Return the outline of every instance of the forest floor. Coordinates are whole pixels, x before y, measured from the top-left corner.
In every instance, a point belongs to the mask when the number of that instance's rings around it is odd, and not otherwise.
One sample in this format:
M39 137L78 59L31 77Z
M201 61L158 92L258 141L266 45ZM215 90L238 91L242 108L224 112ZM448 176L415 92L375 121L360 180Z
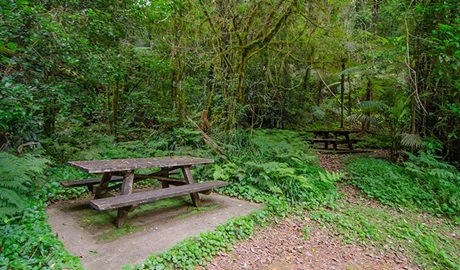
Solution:
M288 269L344 269L348 270L369 269L419 269L410 259L405 257L398 251L384 252L376 247L357 243L351 244L345 244L332 229L309 218L308 214L302 217L289 217L279 221L267 228L261 228L249 239L234 246L230 253L221 253L205 268L201 267L196 269L207 269L212 270L223 269L227 270L236 269L281 270ZM357 190L351 186L344 184L340 184L339 191L344 194L343 199L352 204L363 204L368 207L377 208L381 207L378 203L366 198ZM331 172L341 172L343 165L341 161L344 155L318 154L322 167ZM370 154L385 158L387 154L383 151L379 151ZM304 236L307 229L308 235Z
M410 260L397 251L383 251L377 247L355 243L345 243L330 225L311 220L308 212L303 216L291 216L276 222L271 226L259 229L247 240L236 244L230 253L220 252L206 268L198 267L196 269L260 269L264 270L287 269L345 269L349 270L366 269L418 269ZM162 226L174 230L174 223L188 223L183 218L165 218L159 214L159 221L144 220L153 215L133 214L132 223L124 235L110 240L95 240L98 235L113 230L108 219L114 217L107 214L96 213L80 202L72 202L76 205L66 205L59 203L48 208L49 221L59 238L70 252L80 257L84 266L89 269L117 269L122 265L148 258L152 248L143 242L158 245L159 241L152 241L148 239L158 239L159 235L173 235L162 230ZM216 198L210 200L210 211L205 211L199 215L210 215L207 219L213 221L209 229L225 219L224 209L229 209L229 216L242 215L260 207L254 204L246 206L244 201L226 202L235 199ZM339 191L344 194L342 200L346 200L348 204L361 204L367 207L380 208L379 204L365 197L357 190L346 184L339 184ZM342 170L342 155L324 154L318 153L322 167L331 172L338 172ZM180 208L184 212L172 214L179 217L191 210L186 204ZM194 228L205 226L195 224L182 230L193 234ZM137 250L134 254L122 249ZM145 250L149 254L141 254L140 249ZM186 216L196 221L196 217L187 215ZM386 155L378 151L376 155ZM220 217L215 217L216 213L220 213ZM146 227L151 222L154 226ZM165 212L171 213L172 208ZM164 220L169 220L166 225ZM169 236L166 242L171 240Z

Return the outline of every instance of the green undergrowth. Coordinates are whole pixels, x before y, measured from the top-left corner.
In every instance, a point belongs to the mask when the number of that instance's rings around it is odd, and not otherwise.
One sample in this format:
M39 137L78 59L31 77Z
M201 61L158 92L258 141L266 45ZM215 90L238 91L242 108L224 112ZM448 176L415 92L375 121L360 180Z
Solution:
M65 249L63 244L58 240L55 234L51 229L50 225L46 222L47 216L45 211L43 202L40 200L30 200L27 208L23 213L12 218L5 217L0 220L0 269L82 269L80 262L78 258L69 254Z
M460 269L460 243L458 239L460 232L460 181L460 173L452 166L439 160L434 156L421 152L417 156L408 154L408 160L401 166L382 160L363 157L353 157L345 160L349 178L348 182L361 190L364 195L383 204L379 207L359 203L368 199L360 200L356 203L341 202L339 208L334 210L324 208L313 212L311 218L322 223L327 223L338 232L346 242L378 247L383 250L401 253L411 259L423 269Z
M0 169L2 177L0 179L0 207L7 210L1 214L0 225L0 269L81 269L79 258L69 254L46 222L47 216L44 208L48 200L50 184L45 181L44 173L49 161L38 156L28 155L20 158L4 152L0 152Z
M340 211L328 209L316 210L311 213L310 218L333 228L344 242L370 247L375 247L386 252L402 254L411 259L423 269L460 269L460 243L458 239L460 228L451 221L414 211L398 211L382 207L372 207L368 205L343 203L339 207Z
M421 152L418 156L410 155L408 160L402 167L382 160L366 158L351 158L346 161L346 167L350 177L350 183L362 190L366 195L383 203L395 207L403 207L419 209L440 216L445 216L451 218L458 223L460 222L460 174L455 167L443 162L437 161L434 157Z

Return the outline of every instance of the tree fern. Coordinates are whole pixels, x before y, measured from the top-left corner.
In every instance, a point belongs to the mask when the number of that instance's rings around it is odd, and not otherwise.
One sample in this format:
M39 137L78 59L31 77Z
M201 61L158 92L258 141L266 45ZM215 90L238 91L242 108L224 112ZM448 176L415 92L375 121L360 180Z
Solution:
M35 157L28 155L20 158L5 152L0 152L0 216L7 216L15 214L19 212L25 208L29 191L40 182L39 180L43 178L43 171L49 161L45 159Z

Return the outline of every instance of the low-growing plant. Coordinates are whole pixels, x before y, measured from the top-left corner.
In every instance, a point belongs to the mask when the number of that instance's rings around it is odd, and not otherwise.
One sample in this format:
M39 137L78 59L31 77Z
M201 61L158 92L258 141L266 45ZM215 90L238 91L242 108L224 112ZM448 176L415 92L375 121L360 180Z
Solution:
M405 171L413 178L417 179L420 185L426 190L430 191L433 198L437 202L436 209L437 211L451 217L458 217L460 214L460 173L455 167L445 162L439 161L439 157L423 152L419 152L419 154L415 155L408 153L409 158L407 162L405 162Z
M47 217L41 200L30 200L26 209L21 215L17 215L11 218L3 218L0 222L0 269L83 269L78 258L69 254L65 249L63 245L52 231L50 226L46 221Z
M350 182L359 188L367 195L372 198L376 199L385 204L397 207L405 206L411 208L415 207L436 214L441 214L446 215L455 219L460 213L460 174L454 167L442 162L437 161L434 157L422 153L418 156L408 154L410 158L405 164L405 168L382 160L366 158L351 158L346 161L346 167L350 175Z
M423 269L459 269L460 244L455 236L460 233L459 228L449 222L435 217L421 214L416 211L400 211L384 208L370 207L366 205L341 202L340 211L329 209L322 209L313 211L310 216L311 219L323 224L327 224L348 244L360 244L366 246L372 246L389 253L394 252L402 253L402 255L412 259Z

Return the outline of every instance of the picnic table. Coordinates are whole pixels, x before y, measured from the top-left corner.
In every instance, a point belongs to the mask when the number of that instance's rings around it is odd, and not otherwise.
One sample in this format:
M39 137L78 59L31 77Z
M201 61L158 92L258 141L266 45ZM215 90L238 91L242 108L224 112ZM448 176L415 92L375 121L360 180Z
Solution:
M345 144L348 146L349 150L353 150L353 145L360 140L350 138L350 134L361 132L357 130L310 130L312 131L305 131L313 134L313 138L307 138L306 140L313 144L316 143L324 143L324 149L329 151L329 145L332 144L333 150L337 151L337 144Z
M200 201L198 193L209 194L213 188L221 187L228 184L223 181L208 181L200 183L195 183L191 171L192 166L200 164L208 164L213 163L213 159L209 159L190 157L159 157L155 158L141 158L123 159L80 161L69 161L70 165L86 172L96 174L102 174L102 178L91 178L82 180L62 181L61 184L65 187L87 186L90 191L94 193L94 199L90 201L91 206L97 210L103 210L118 209L116 224L117 227L122 227L126 220L129 213L138 205L161 199L180 196L190 194L192 202L194 206L200 206ZM133 194L133 183L145 179L158 179L162 184L162 188L153 190L141 190ZM153 173L145 174L136 173L136 170L143 169L153 169L151 168L159 169ZM120 192L117 196L110 192L120 188ZM182 177L173 177L180 174L182 174ZM111 183L115 183L115 185L108 185Z

